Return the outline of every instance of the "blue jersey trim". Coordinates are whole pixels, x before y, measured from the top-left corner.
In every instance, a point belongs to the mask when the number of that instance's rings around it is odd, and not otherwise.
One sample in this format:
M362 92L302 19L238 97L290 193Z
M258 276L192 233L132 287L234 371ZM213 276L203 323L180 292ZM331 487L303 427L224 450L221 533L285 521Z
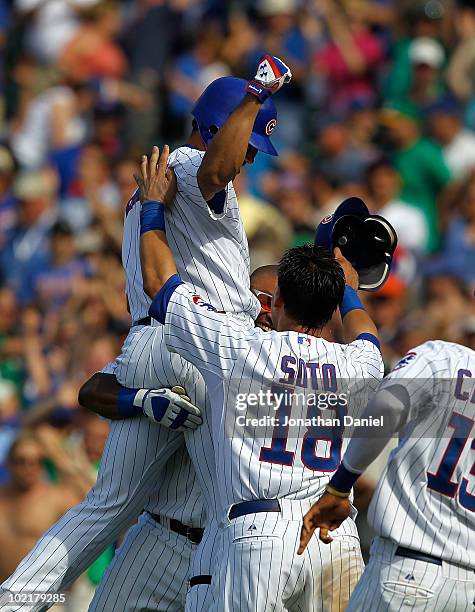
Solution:
M378 338L372 334L368 333L361 333L357 338L357 340L364 340L368 341L372 343L380 350L381 347L380 342Z
M176 288L184 282L178 274L175 274L169 278L153 299L149 309L149 315L164 325L165 322L166 313L170 299Z

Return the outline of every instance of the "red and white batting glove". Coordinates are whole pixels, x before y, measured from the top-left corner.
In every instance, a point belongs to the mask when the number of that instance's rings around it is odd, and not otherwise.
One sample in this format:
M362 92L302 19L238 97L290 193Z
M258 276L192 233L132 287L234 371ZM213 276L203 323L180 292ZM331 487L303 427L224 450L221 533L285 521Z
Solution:
M246 88L247 92L254 95L263 103L269 97L277 92L284 84L289 83L292 77L290 68L276 56L266 55L260 59L256 74L252 79L248 81Z

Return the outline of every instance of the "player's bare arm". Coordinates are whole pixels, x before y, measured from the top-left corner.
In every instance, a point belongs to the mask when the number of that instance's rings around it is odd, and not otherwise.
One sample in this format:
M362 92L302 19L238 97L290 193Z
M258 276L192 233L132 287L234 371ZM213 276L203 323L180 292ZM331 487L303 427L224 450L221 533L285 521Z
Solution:
M340 264L345 274L345 280L347 287L342 305L340 308L342 319L344 338L347 343L351 343L363 334L369 334L378 339L378 333L377 328L357 297L357 292L359 281L357 272L350 263L343 255L339 247L334 249L334 256Z
M119 384L113 374L96 373L82 386L79 392L79 403L85 408L103 417L113 420L118 420L143 415L165 427L172 427L178 431L189 431L201 425L202 421L200 410L191 402L183 387L175 386L170 389L166 388L158 389L128 389ZM182 424L178 425L177 418L183 419L185 411L187 415Z
M252 163L257 150L249 144L253 127L260 109L267 98L277 92L283 85L291 80L291 73L289 68L277 58L266 56L260 60L256 74L247 84L247 94L209 143L201 165L197 173L198 186L205 200L209 201L231 181L235 178L244 162Z
M149 160L144 154L141 161L140 174L135 175L135 179L139 187L142 204L140 252L142 273L144 290L152 299L164 283L163 279L158 277L162 270L166 275L169 268L165 265L170 262L170 273L167 277L177 272L174 262L170 261L170 250L166 241L165 232L163 204L174 184L174 176L171 170L167 169L169 150L168 145L164 145L161 155L159 148L154 146Z

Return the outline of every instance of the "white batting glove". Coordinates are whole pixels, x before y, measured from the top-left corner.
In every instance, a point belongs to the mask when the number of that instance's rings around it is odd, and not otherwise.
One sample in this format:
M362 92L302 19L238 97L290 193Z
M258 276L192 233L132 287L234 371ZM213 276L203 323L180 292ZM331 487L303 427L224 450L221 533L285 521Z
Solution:
M166 388L149 390L143 389L137 392L134 404L141 403L144 415L162 426L178 431L190 431L195 429L201 425L203 421L200 410L193 404L192 404L183 387L175 386L170 389Z
M285 84L291 82L292 74L290 68L276 56L266 55L260 59L256 74L247 84L246 91L256 96L262 102L275 93Z

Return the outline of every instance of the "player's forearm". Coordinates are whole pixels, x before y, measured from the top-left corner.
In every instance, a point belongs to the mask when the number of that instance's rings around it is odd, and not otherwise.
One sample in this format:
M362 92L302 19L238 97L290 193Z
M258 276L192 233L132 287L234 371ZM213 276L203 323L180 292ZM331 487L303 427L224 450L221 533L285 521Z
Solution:
M80 405L100 416L110 419L122 419L127 418L119 413L118 404L119 394L121 387L113 374L96 373L83 385L79 391L78 400Z
M345 290L344 298L340 308L344 338L347 343L350 343L357 339L364 334L368 334L378 340L378 332L374 323L364 308L355 290L347 286Z
M226 187L229 182L233 180L238 173L245 159L249 141L256 118L262 103L253 95L247 94L239 105L231 114L223 126L212 139L209 145L197 174L198 185L205 200L209 200L217 193Z
M140 241L140 250L141 266L144 290L151 299L157 294L169 278L177 273L175 262L164 231L154 230L142 234Z

